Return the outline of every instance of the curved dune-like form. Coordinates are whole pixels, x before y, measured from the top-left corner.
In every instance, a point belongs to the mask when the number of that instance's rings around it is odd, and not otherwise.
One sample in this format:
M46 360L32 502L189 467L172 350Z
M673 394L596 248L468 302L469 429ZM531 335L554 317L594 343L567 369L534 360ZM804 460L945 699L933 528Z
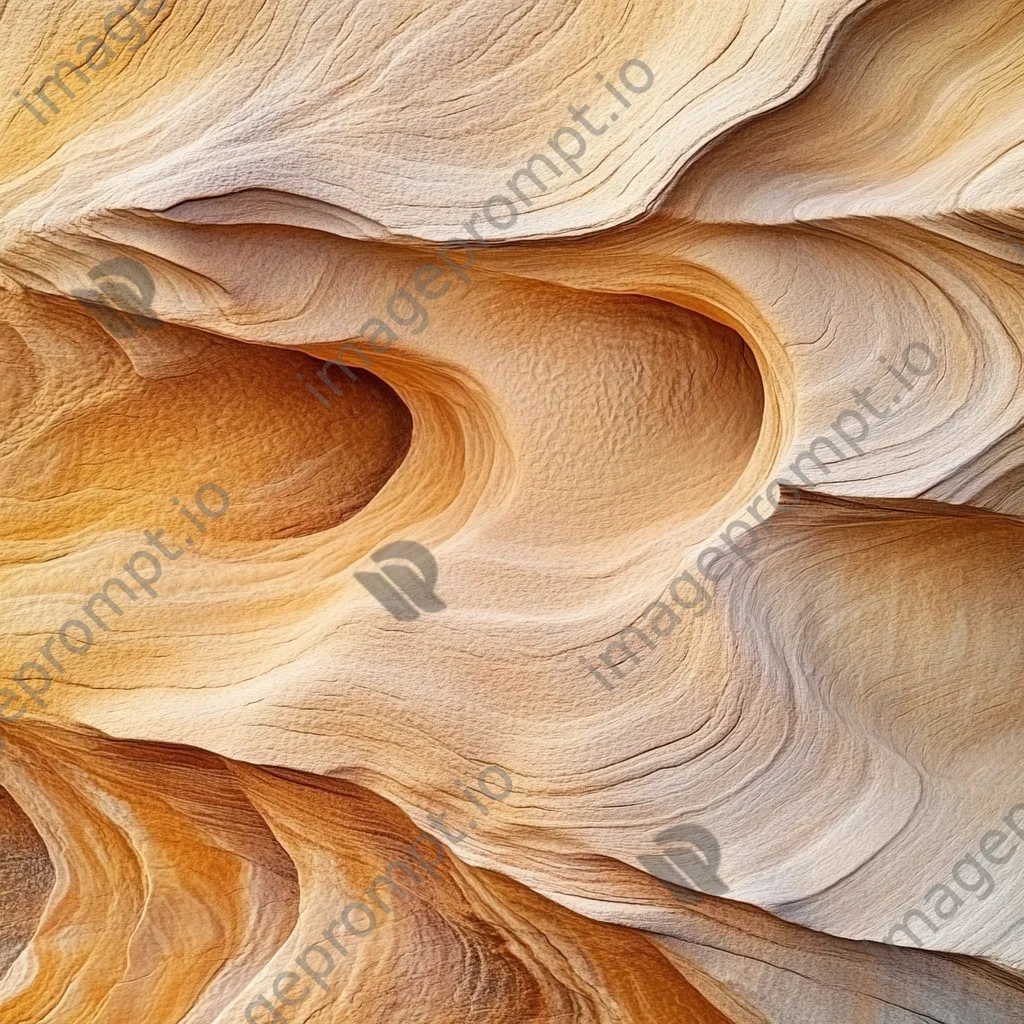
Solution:
M0 522L0 824L0 1020L29 1024L600 1022L604 1024L1000 1024L1024 1019L1024 591L1024 121L1024 5L1018 0L686 0L664 5L273 2L197 8L178 0L4 7L5 146L0 191Z

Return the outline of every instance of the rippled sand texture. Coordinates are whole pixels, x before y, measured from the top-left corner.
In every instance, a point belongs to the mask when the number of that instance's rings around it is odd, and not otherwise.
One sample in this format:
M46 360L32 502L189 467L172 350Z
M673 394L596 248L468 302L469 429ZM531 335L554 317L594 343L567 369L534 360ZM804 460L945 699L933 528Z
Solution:
M130 15L101 0L3 5L0 221L0 668L11 678L157 528L181 546L188 526L173 503L212 480L231 496L225 513L81 654L65 653L44 701L0 725L0 1022L64 1024L281 1024L555 1024L995 1024L1024 1020L1024 841L1001 822L1024 797L1024 386L1024 1L1011 0L733 0L624 3L289 2L206 4L156 0ZM586 103L592 122L621 113L501 232L477 217L484 238L421 329L374 353L360 332L492 195ZM311 942L442 812L463 837L339 959L326 990L252 1009ZM855 404L855 391L886 412L857 447L815 447L825 470L768 506L703 602L654 644L631 643L678 576L772 484ZM402 539L427 546L437 561L444 611L393 619L355 579L380 547ZM125 335L72 298L98 263L132 258L153 277L155 325ZM723 896L668 889L638 860L663 852L656 836L679 823L699 824L718 841ZM914 908L931 907L997 829L1014 849L934 932L918 926L924 949L890 931ZM68 67L43 120L18 103L62 60L80 62L106 40L114 54L83 83ZM460 792L491 764L509 773L513 791L480 815ZM633 57L653 69L654 84L623 108L603 87ZM302 386L348 341L352 379L333 367L329 409ZM934 353L934 369L905 388L894 377L911 345Z

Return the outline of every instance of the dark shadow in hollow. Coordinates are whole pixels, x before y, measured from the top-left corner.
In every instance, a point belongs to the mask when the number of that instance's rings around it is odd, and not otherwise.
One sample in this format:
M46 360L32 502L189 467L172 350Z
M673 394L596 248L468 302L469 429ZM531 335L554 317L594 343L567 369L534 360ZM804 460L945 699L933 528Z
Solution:
M0 849L0 979L4 975L34 934L55 880L55 872L44 843L29 819L6 790L0 787L0 836L4 837Z

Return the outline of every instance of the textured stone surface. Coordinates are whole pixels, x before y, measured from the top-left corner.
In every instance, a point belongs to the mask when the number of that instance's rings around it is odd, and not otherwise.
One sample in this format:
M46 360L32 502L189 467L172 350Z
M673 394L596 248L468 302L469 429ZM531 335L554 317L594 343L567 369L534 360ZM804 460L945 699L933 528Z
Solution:
M677 0L673 3L243 2L211 7L167 0L119 16L109 1L8 5L0 15L5 146L0 154L0 667L10 694L0 732L0 1020L33 1024L236 1024L261 995L289 1022L708 1024L1000 1024L1024 1018L1024 842L1002 820L1024 797L1021 761L1024 595L1024 211L1024 8L1018 0ZM372 933L345 934L325 991L304 974L289 1006L273 985L343 912L427 829L444 858L377 912ZM397 621L355 579L381 547L402 539L425 545L436 559L442 611ZM160 528L181 551L77 653L52 639ZM606 128L525 203L500 231L479 212L552 139L583 103ZM710 830L724 894L670 892L638 859L663 852L657 836L682 822ZM142 325L74 300L100 284L89 272L115 258L138 261L155 287ZM449 287L404 327L389 300L428 263L440 264ZM197 534L179 512L210 481L230 496L230 508ZM511 791L480 814L461 792L493 764L509 774ZM632 58L653 70L653 84L622 107L603 87ZM891 929L947 897L940 928L916 927L922 950ZM61 60L81 62L106 40L111 54L46 90L35 90ZM53 678L39 706L12 679L30 661ZM737 545L705 579L696 565L725 532ZM387 321L397 340L381 352L364 334L371 317ZM1004 862L983 859L990 830L1007 835ZM443 814L463 838L447 842L429 816ZM976 885L967 856L988 869L993 886ZM467 219L488 243L464 250Z

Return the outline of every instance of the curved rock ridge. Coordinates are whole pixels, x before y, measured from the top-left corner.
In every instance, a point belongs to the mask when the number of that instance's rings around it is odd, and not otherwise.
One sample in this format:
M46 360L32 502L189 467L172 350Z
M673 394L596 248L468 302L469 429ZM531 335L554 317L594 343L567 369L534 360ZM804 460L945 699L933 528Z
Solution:
M350 1021L644 1024L1006 1024L1024 1018L1024 773L1020 766L1024 661L1024 211L1024 9L1018 0L730 0L660 4L275 3L199 9L175 0L5 8L6 146L0 197L0 665L0 1019L35 1024L307 1024Z
M632 927L601 922L602 913L583 917L501 874L469 865L391 804L358 784L287 769L259 768L182 746L109 740L92 733L30 724L2 769L7 792L24 806L52 865L45 908L35 909L32 940L22 937L5 982L4 1019L115 1020L142 1007L151 1021L230 1020L269 1014L274 981L309 1019L460 1019L469 1013L488 1021L606 1020L719 1022L773 1020L791 997L813 1000L818 1013L890 1014L884 1019L907 1021L942 1013L947 1020L1010 1019L1021 984L1009 974L964 959L939 966L923 951L839 941L780 921L745 904L707 896L682 902L633 868L608 862L591 867L635 907ZM746 988L787 987L758 1010L740 996ZM425 975L440 1004L432 1009L408 994L423 990ZM960 1009L947 1001L954 984L964 1000ZM858 991L869 977L873 994Z

